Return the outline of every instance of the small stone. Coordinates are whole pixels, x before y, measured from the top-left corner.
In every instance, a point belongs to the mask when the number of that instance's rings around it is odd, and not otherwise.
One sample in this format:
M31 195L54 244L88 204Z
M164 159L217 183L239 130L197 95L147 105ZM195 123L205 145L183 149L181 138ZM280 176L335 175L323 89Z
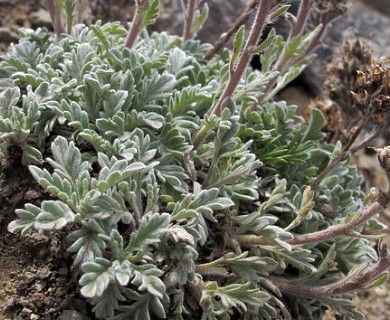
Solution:
M31 314L29 319L32 320L36 320L40 319L40 316L36 314Z
M59 289L58 287L55 293L56 297L60 298L61 297L65 295L66 291L65 289L60 287Z
M75 310L64 310L59 317L58 320L88 320L90 319L79 312Z
M27 201L32 201L30 200L36 199L41 197L41 193L38 192L34 190L28 190L24 195L24 199Z
M10 29L6 27L0 27L0 37L1 41L6 42L17 42L19 38L17 33L16 33Z
M34 27L43 26L51 26L52 24L51 18L49 13L48 11L44 9L40 9L32 14L30 18L32 26Z
M68 269L66 267L62 267L64 268L60 268L58 271L58 274L62 276L66 276L68 273Z
M17 299L15 297L11 297L13 298L8 299L6 304L6 308L9 309L15 306L17 302Z
M19 315L20 316L24 317L29 316L32 314L32 310L27 308L23 308Z

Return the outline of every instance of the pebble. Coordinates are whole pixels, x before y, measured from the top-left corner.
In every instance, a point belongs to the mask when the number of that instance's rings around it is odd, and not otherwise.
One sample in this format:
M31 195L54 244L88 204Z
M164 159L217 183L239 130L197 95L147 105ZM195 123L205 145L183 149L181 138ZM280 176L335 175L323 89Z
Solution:
M0 27L0 37L1 41L8 42L17 42L19 38L17 33L13 31L7 27Z
M33 27L38 26L42 27L43 26L51 26L52 24L50 15L48 11L44 9L41 9L31 14L30 18L31 22L31 23Z
M58 320L88 320L90 319L79 312L75 310L64 310L59 317Z

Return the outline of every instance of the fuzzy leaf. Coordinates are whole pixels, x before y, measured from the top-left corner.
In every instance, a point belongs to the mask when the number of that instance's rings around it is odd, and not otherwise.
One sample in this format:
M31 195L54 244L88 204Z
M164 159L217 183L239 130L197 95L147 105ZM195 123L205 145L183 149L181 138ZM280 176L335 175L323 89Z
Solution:
M49 200L42 203L42 210L37 216L34 223L34 228L39 229L47 230L56 229L60 229L64 227L75 219L75 215L69 207L64 203L60 201L53 201Z
M155 213L153 214L143 216L138 230L131 235L128 246L126 247L125 251L129 253L137 250L142 251L144 247L148 246L152 244L160 242L161 235L167 230L168 225L170 221L170 216L164 213L162 214Z
M131 281L131 283L137 286L140 291L147 291L151 294L161 299L162 299L163 295L165 291L165 286L160 278L163 273L153 265L146 264L144 265L136 266L134 265L132 269L134 277Z
M113 279L113 276L111 268L111 262L103 258L98 258L93 262L87 262L82 265L82 269L84 273L80 279L79 283L81 287L81 293L84 297L89 298L97 297L102 296L105 291Z
M8 231L15 233L20 232L22 235L33 228L36 218L42 211L40 208L34 205L28 203L25 205L25 209L17 209L16 211L16 215L17 213L19 219L15 220L10 223L8 227Z
M201 10L200 11L198 10L196 11L195 16L192 23L192 28L193 34L197 34L198 32L203 26L208 17L209 13L209 8L206 2L204 4Z
M235 35L233 46L233 50L231 59L230 64L230 73L233 73L235 69L236 63L236 61L241 51L242 51L245 38L245 25L242 25L237 31Z

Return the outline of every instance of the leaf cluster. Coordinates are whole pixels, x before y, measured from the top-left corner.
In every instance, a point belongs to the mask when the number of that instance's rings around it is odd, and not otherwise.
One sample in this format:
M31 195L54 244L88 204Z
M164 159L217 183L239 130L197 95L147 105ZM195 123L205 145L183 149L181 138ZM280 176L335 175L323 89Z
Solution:
M268 101L258 108L252 108L257 86L262 90L275 75L273 71L253 72L248 70L238 87L236 96L225 101L220 117L209 113L229 76L231 52L225 51L210 60L202 59L210 46L163 33L149 35L145 30L131 49L122 47L126 30L117 23L98 24L89 27L78 25L68 34L54 40L45 30L23 31L23 40L11 48L5 60L1 62L0 127L1 145L5 153L9 145L18 145L23 151L23 162L28 164L34 179L51 194L52 199L43 201L40 207L29 203L16 211L18 218L9 225L9 231L22 233L63 229L69 231L66 240L80 278L81 295L89 300L98 319L194 319L230 319L242 314L245 319L263 319L282 318L289 312L304 315L306 319L313 319L324 312L326 306L336 303L338 314L355 315L348 296L319 299L285 298L269 277L276 275L307 285L337 281L363 261L374 261L377 255L364 237L344 237L306 245L291 245L289 241L294 235L314 232L345 221L350 213L358 209L363 198L356 170L347 158L324 180L315 194L308 186L338 152L340 146L321 144L324 117L315 109L306 125L296 113L296 108L283 102ZM267 49L262 62L266 66L275 62L280 50ZM298 50L306 38L296 38L286 52ZM282 45L280 37L271 36L268 49ZM242 240L248 235L264 241L251 245ZM293 70L289 70L276 86L282 86Z

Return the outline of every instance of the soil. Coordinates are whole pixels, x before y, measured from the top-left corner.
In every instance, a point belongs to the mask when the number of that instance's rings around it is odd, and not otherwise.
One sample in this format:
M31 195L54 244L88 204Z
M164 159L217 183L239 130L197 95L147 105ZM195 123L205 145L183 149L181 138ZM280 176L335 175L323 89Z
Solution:
M7 230L8 224L15 219L15 209L20 208L27 202L37 205L48 196L35 182L27 169L14 159L20 159L17 150L11 150L11 158L0 160L0 320L19 319L38 320L60 319L64 320L75 319L94 319L87 303L78 296L77 280L71 271L71 258L66 251L66 241L63 233L12 235ZM0 53L4 53L11 42L16 42L18 38L17 34L20 27L27 27L50 26L47 14L44 10L43 1L35 0L22 0L8 1L0 0ZM385 306L390 305L390 285L388 282L383 288L357 293L356 303L368 319L383 320L390 319L390 310ZM130 8L132 1L121 0L109 5L107 0L95 0L96 5L92 13L94 19L127 21L132 12ZM330 312L326 319L335 319ZM364 161L366 168L369 161ZM368 166L368 171L373 170ZM371 157L370 161L375 162Z
M66 248L63 234L59 233L41 234L27 234L23 236L13 235L7 231L8 224L15 219L15 209L20 208L27 202L39 205L41 201L48 197L36 183L27 169L22 165L12 158L7 160L3 158L1 162L0 183L0 207L2 208L0 218L0 319L4 320L13 319L58 319L67 309L76 310L86 313L86 303L75 296L77 282L71 277L69 256L66 252ZM20 155L16 155L20 160Z

